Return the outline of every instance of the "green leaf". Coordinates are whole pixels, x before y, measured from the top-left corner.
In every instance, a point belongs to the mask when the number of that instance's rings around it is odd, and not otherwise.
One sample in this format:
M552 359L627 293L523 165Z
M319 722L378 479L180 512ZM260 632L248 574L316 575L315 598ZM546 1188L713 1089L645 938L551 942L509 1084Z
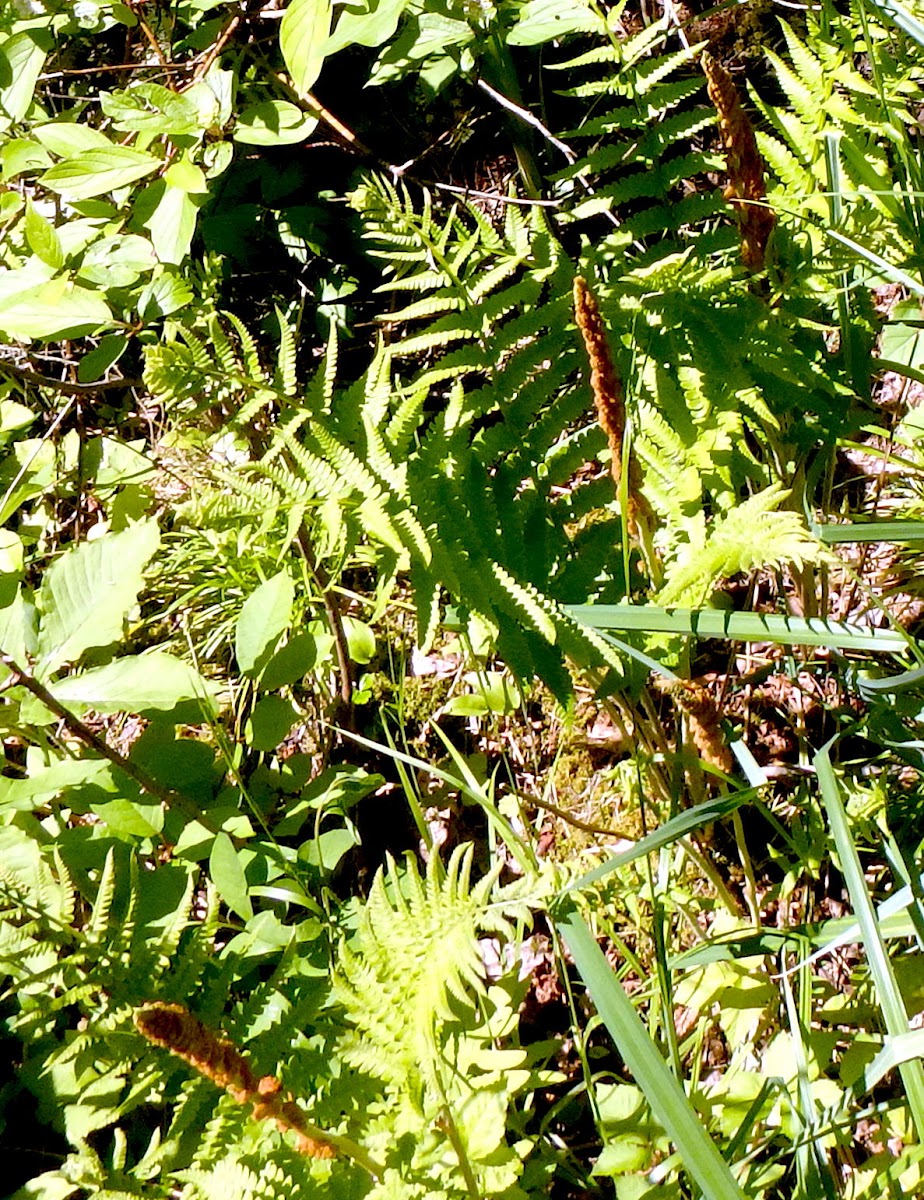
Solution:
M43 185L73 201L83 200L105 194L134 182L155 171L162 165L160 160L150 155L125 147L112 146L107 149L89 150L74 158L64 160L43 173L39 180Z
M192 290L186 280L177 274L165 271L144 288L138 297L138 312L143 321L153 321L184 308L193 298Z
M573 33L603 31L605 24L589 5L579 0L527 0L520 10L517 22L507 35L506 40L509 45L535 46Z
M246 108L240 113L232 135L234 141L244 144L271 146L293 144L306 140L318 125L318 118L305 113L295 105L285 101L267 101Z
M99 539L69 548L48 569L37 597L37 605L41 615L36 652L37 660L36 674L45 679L66 662L76 663L87 648L107 646L121 639L126 616L135 603L143 581L143 568L158 550L160 537L156 521L146 521L118 534L108 534Z
M54 696L67 706L86 706L103 713L124 711L138 713L169 711L188 701L198 701L206 712L213 714L217 711L216 689L189 665L162 651L154 651L149 654L119 658L108 664L64 679L52 688Z
M261 689L270 691L299 682L320 660L322 656L319 650L318 639L309 632L303 632L290 637L286 644L273 655L262 672L259 680Z
M44 148L60 158L71 158L90 151L112 149L112 142L103 133L91 126L66 120L62 120L36 126L32 129L32 134Z
M212 880L221 897L227 905L244 920L250 920L253 916L253 910L248 891L246 879L238 854L229 836L223 832L219 832L215 838L209 858L209 872Z
M50 39L46 33L34 30L15 33L0 46L0 108L12 122L22 121L31 106L36 83L44 65Z
M90 806L92 812L108 825L113 834L120 837L136 838L155 837L160 833L163 827L163 809L158 805L134 803L124 798L117 798L111 801L95 803Z
M36 210L31 200L27 200L24 224L26 240L32 252L44 262L56 270L60 269L64 263L64 254L59 237L53 225Z
M302 97L308 93L317 79L323 65L331 25L332 11L330 0L292 0L283 17L280 30L280 48L296 92Z
M34 339L57 339L82 336L93 333L113 322L112 312L99 294L76 285L62 277L20 290L17 294L0 299L0 328L10 340L30 341Z
M244 603L235 629L235 652L238 664L242 672L252 678L256 678L272 657L278 639L291 623L295 592L293 581L286 571L282 571L259 586Z
M78 280L104 289L129 287L141 277L152 273L158 264L152 244L147 238L137 235L119 234L99 239L90 246L79 267Z
M276 748L285 738L298 718L299 714L288 700L275 696L268 696L260 699L255 706L247 723L245 734L247 740L252 749L259 751L270 751Z
M376 648L375 636L370 626L354 617L343 617L344 632L346 636L350 658L355 662L362 665L368 664L374 656Z
M401 16L407 6L408 0L366 0L364 10L353 4L341 7L334 32L330 35L325 52L329 56L349 46L358 45L369 47L379 46L389 40L396 31Z
M352 829L342 827L322 832L319 836L303 844L299 850L299 859L327 873L332 872L341 860L355 845L359 844L359 839Z
M490 714L508 715L519 708L523 700L522 694L511 676L504 672L468 672L464 677L464 681L472 690L466 694L452 697L443 708L445 714L470 717L482 717Z
M175 187L160 179L144 189L136 202L135 221L149 230L156 255L160 262L178 266L185 259L195 232L198 210L205 199L204 195L195 195L184 188Z
M84 383L94 382L104 377L109 368L117 362L126 349L128 342L127 336L120 334L113 334L102 338L98 346L93 350L83 356L79 362L77 375L79 382Z
M160 84L147 81L115 93L101 93L100 100L102 110L112 120L113 128L122 131L132 131L145 132L156 135L189 136L199 132L199 117L197 108L187 96L170 90Z

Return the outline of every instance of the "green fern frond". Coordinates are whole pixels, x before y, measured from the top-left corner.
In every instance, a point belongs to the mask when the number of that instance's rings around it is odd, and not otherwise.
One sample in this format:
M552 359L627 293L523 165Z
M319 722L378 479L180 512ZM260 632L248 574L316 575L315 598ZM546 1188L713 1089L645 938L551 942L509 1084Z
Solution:
M809 563L817 564L830 559L830 554L809 532L800 516L794 512L776 511L790 494L779 485L774 485L743 501L721 520L717 521L704 543L691 544L688 553L673 564L657 602L666 606L697 607L705 603L715 585L722 579L763 566L778 567L788 563L800 568Z
M279 327L280 339L272 387L281 395L290 398L295 396L297 388L296 363L296 346L294 334L291 326L283 313L277 307L275 311Z

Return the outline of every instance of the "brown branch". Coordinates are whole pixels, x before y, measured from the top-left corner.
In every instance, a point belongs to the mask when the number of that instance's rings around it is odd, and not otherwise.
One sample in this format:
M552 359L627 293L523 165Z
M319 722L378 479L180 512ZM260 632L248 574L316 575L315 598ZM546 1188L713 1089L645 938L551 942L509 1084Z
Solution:
M175 807L213 833L219 832L216 826L196 805L180 792L159 783L142 768L117 751L73 713L57 700L51 692L33 676L22 668L10 655L0 649L0 661L12 673L2 686L2 691L21 685L54 714L73 735L137 783L141 789L168 807Z
M23 382L33 386L64 394L83 395L92 395L99 392L141 386L142 380L128 377L92 383L80 383L57 380L30 369L19 367L0 359L0 373L5 373Z

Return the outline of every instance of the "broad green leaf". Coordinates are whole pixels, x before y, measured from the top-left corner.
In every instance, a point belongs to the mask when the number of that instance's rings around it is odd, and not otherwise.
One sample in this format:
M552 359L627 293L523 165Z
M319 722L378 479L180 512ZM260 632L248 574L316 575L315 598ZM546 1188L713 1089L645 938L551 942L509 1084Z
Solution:
M11 139L0 149L0 163L2 167L0 178L7 181L26 171L37 169L44 169L52 165L50 157L44 149L35 142L27 139Z
M350 658L355 662L362 665L368 664L374 656L376 649L376 642L374 633L369 625L353 617L343 617L344 632L346 636Z
M111 140L98 130L87 124L63 120L33 127L31 132L44 148L60 158L72 158L83 153L98 150L108 150L114 148Z
M270 751L275 749L285 738L300 715L289 701L277 696L267 696L260 699L254 707L246 726L245 736L251 748L257 751Z
M511 676L503 672L467 672L463 681L471 689L467 694L451 697L442 711L453 716L482 717L490 714L507 715L517 710L523 702L522 694Z
M59 236L51 222L39 213L32 202L27 200L24 225L26 240L32 252L48 265L57 270L64 265L64 254Z
M163 826L163 809L158 805L134 803L124 798L116 798L112 800L91 804L91 809L110 829L118 837L135 838L157 837Z
M227 833L219 832L215 838L209 858L209 874L219 894L228 907L245 920L250 920L253 916L253 910L248 891L245 874L237 851Z
M310 632L303 632L290 637L286 644L273 655L260 676L260 685L262 690L271 691L298 682L319 662L322 656L319 650L318 641Z
M357 12L358 5L345 5L340 8L336 26L327 43L325 53L329 56L351 45L360 45L368 47L380 46L390 39L396 30L401 16L408 4L408 0L365 0L365 7Z
M306 140L318 125L318 118L306 114L295 105L285 101L267 101L247 108L240 113L232 136L236 142L254 145L280 145L293 144Z
M114 128L121 131L137 131L162 136L188 136L198 133L199 127L197 107L185 95L172 91L160 84L147 81L117 92L101 94L100 101L103 112L111 119Z
M575 33L600 32L606 24L589 5L578 0L529 0L520 8L517 22L505 37L508 45L534 46Z
M22 289L17 295L0 299L0 329L10 340L29 341L36 339L57 339L82 336L96 332L113 323L113 314L99 293L81 287L62 277L34 286Z
M243 605L235 630L235 652L238 664L243 673L253 678L257 677L270 660L278 640L291 622L295 591L293 581L287 572L283 571L261 584Z
M332 11L330 0L292 0L285 12L280 27L280 48L296 92L303 97L308 93L317 79L323 65L331 25Z
M136 203L135 219L150 231L152 241L157 257L161 263L178 266L186 258L195 230L198 211L206 196L193 197L189 191L169 185L163 180L158 180L146 188Z
M22 121L31 106L36 83L44 65L50 41L47 34L33 30L18 32L6 40L0 48L0 109L14 122Z
M192 290L186 280L177 273L166 270L143 289L138 298L138 312L143 321L153 321L178 311L186 306L193 298Z
M43 173L39 180L43 185L73 201L78 201L105 194L134 182L160 168L162 161L152 156L126 147L112 146L106 149L89 150L76 157L64 160Z
M86 706L103 713L123 711L141 713L171 710L188 701L199 701L205 710L213 714L217 711L216 690L189 665L161 650L149 654L119 658L104 666L70 676L56 684L51 691L66 706Z
M201 194L207 193L208 187L204 172L197 166L185 158L171 164L164 174L164 180L170 187L179 189L187 192Z
M152 243L147 238L133 234L119 234L94 242L88 249L78 270L78 280L106 288L130 286L143 276L151 274L158 264Z
M342 858L359 842L357 835L350 828L337 828L323 832L300 847L298 856L300 860L327 873L333 871Z
M160 537L156 521L146 521L118 534L108 534L99 539L69 548L47 570L36 602L41 615L38 638L36 674L45 679L65 663L76 663L87 648L107 646L121 639L126 616L135 603L143 581L143 569L157 551Z
M78 381L82 383L94 382L104 377L109 368L117 362L127 347L128 341L127 336L120 334L112 334L102 338L98 346L83 356L78 365Z

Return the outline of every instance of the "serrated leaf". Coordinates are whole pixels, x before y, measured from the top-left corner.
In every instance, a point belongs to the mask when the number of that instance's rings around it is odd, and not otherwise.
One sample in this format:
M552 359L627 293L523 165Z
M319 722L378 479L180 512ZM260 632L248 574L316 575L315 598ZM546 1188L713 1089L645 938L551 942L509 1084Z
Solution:
M96 541L83 543L67 550L49 567L37 597L37 605L41 615L37 644L37 676L45 679L66 662L76 663L87 648L107 646L121 639L125 617L136 602L143 580L143 568L158 550L160 537L156 522L148 520L118 534L108 534Z
M332 11L330 0L294 0L288 6L281 22L280 35L280 48L296 92L302 97L309 92L317 79L323 65L331 24Z

